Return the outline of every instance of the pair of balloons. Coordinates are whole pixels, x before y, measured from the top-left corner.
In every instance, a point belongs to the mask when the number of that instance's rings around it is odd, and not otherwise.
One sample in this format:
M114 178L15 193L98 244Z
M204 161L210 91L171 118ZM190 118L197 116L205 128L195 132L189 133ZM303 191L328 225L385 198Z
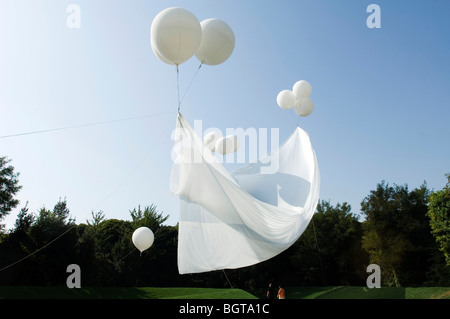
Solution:
M224 137L220 135L220 133L216 131L211 131L205 135L204 142L207 147L213 152L217 152L223 155L226 154L235 152L239 149L240 143L238 137L235 135L228 135Z
M230 57L234 49L235 43L235 39L233 31L226 23L221 20L213 18L204 20L200 23L192 13L184 8L172 7L161 11L154 19L151 26L151 44L153 52L159 59L168 64L177 65L184 63L188 60L195 54L197 58L201 63L209 65L217 65L222 63Z
M295 83L292 90L283 90L278 94L277 98L277 102L280 107L284 109L289 109L294 108L297 115L302 116L307 116L311 114L314 108L314 104L310 97L312 90L310 83L304 80L300 80Z
M152 231L147 227L140 227L134 231L132 237L132 241L135 246L141 253L151 247L154 241L154 235Z

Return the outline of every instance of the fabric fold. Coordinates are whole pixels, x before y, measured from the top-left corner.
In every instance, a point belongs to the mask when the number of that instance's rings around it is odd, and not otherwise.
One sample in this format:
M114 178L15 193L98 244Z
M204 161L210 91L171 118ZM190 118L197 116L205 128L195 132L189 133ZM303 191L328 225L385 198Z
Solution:
M180 213L178 247L178 266L180 274L203 272L222 269L233 269L252 265L270 259L291 246L300 236L309 224L317 205L320 188L320 175L316 156L307 133L298 127L279 148L258 161L236 171L229 173L204 143L180 113L178 113L174 146L176 156L171 173L170 191L180 197ZM264 170L268 163L275 163L278 169L269 175Z

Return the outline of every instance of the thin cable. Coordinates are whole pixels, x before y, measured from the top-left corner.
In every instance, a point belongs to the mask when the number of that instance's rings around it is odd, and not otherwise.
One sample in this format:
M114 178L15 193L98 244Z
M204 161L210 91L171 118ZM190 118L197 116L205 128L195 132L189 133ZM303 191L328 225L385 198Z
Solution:
M120 183L93 209L95 210L99 209L106 201L124 185L127 181L137 170L144 162L147 157L152 153L153 149L150 149L136 165Z
M50 245L54 242L62 237L77 226L77 224L74 224L60 235L49 242L40 248L26 256L0 269L0 272L9 268L25 260L44 249ZM137 169L141 166L144 161L151 152L151 150L144 155L142 159L130 172L113 191L98 204L96 208L97 210L107 200L127 181L129 177L133 175ZM156 114L153 115L136 117L132 118L110 121L100 122L76 126L78 127L115 122L154 116L166 114L172 114L175 112L168 112L164 113ZM75 126L69 127L49 130L37 131L33 133L40 133L48 131L61 130L63 129L74 128ZM10 136L13 136L31 134L34 132L29 132L27 133L23 133ZM119 261L121 261L134 251L135 249L128 254Z
M134 252L137 248L135 248L132 250L126 255L119 260L118 263L123 262L121 261L130 255L130 254Z
M320 269L321 269L321 273L323 284L326 285L326 281L324 275L322 263L319 246L318 247L318 242L316 232L314 221L314 215L313 218L311 220L313 227L314 234L315 238L316 246L318 254Z
M105 202L116 192L123 186L128 179L128 178L132 176L135 172L142 164L147 157L151 152L150 151L146 153L142 159L130 172L113 191L100 202L94 209L95 210L101 207L101 205ZM37 253L45 248L63 236L78 225L75 224L74 225L57 237L32 253L24 257L1 269L0 268L0 272L17 264ZM133 252L136 249L133 249L133 250L120 260L119 262L121 261Z
M50 129L39 130L13 134L8 135L0 136L0 139L27 135L43 133L57 131L72 129L93 126L102 125L114 123L127 121L140 119L153 117L165 115L169 114L173 114L175 112L166 112L162 113L159 113L134 117L120 119L105 121L96 122L77 125L63 127Z
M32 253L0 269L0 272L9 268L15 265L32 256L40 251L44 249L51 244L60 238L73 229L77 226L75 223L74 225L60 235L49 242L42 247L38 249Z
M180 103L179 101L180 105L190 88L197 76L203 64L204 63L200 63L200 64L195 73L193 77L187 87L185 91L185 92L181 98Z
M179 67L180 66L176 65L177 84L178 103L178 113L180 110L181 102L180 98L180 94L179 77Z
M228 280L228 276L227 276L225 271L223 268L222 270L232 290L233 289L234 289L229 279Z

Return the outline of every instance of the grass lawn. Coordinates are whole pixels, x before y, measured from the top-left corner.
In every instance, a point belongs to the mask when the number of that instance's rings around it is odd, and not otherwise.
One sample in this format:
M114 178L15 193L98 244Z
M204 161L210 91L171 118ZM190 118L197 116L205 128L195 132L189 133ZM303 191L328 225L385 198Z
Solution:
M23 286L8 286L4 287L0 286L0 299L257 299L255 296L241 289L226 289L204 288L164 288L142 287L91 287L76 289L70 289L66 287L45 287Z
M144 287L89 287L77 289L70 289L66 287L45 287L23 286L10 286L0 287L0 299L258 299L253 295L241 289L190 288L166 288ZM384 287L377 289L369 289L365 287L343 286L330 286L326 287L285 287L287 299L450 299L450 287L421 287L413 288L409 287L403 288Z
M286 298L293 299L450 299L450 287L419 287L415 288L409 287L402 287L398 288L392 287L386 287L370 289L366 287L342 286L331 286L327 287L286 287Z

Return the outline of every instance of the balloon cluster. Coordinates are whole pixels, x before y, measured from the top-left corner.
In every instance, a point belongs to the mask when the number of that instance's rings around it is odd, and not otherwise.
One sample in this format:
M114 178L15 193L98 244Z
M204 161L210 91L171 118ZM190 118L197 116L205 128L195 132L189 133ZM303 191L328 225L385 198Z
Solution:
M151 26L151 44L154 54L165 63L178 66L191 58L194 54L202 64L213 65L217 65L222 63L230 57L234 49L235 43L235 38L232 30L224 21L214 18L206 19L200 23L194 15L189 11L185 9L177 7L171 7L160 12L154 19Z
M304 80L300 80L295 83L292 90L283 90L278 94L277 98L277 102L279 106L283 109L289 109L294 108L297 115L302 116L307 116L312 113L314 107L314 103L309 97L311 93L312 89L310 83Z
M213 152L217 152L223 155L226 154L235 152L239 149L240 145L239 138L235 135L228 135L223 137L220 133L215 131L211 131L205 135L204 140L205 145Z

